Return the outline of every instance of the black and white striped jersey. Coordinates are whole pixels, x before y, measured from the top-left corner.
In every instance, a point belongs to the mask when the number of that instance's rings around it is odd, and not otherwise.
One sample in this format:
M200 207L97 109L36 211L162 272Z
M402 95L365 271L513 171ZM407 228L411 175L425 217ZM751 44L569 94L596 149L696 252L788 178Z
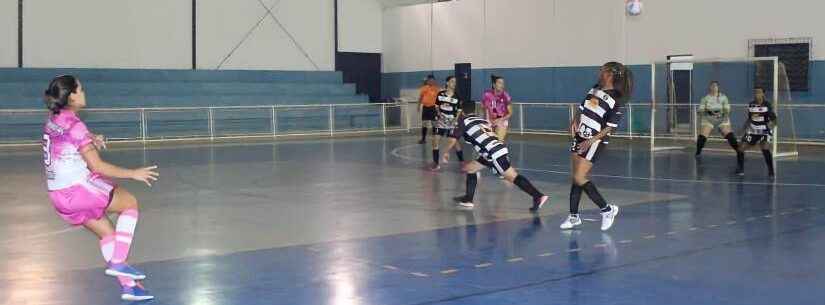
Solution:
M748 119L747 134L754 135L771 135L772 133L769 123L776 121L776 115L768 101L764 101L762 104L758 104L754 101L748 105Z
M598 88L593 88L588 93L584 100L579 107L580 113L577 133L581 138L588 139L594 136L607 127L617 128L623 114L622 106L617 99L620 95L618 91L614 90L602 90ZM602 141L607 143L607 136Z
M437 128L448 129L453 129L457 124L456 119L460 110L460 101L454 92L452 96L448 96L446 90L442 90L437 97L436 105L439 111L439 116L436 125Z
M467 143L472 145L478 154L486 160L493 160L508 154L508 149L505 144L500 141L497 137L488 121L474 114L463 117L459 122L458 127L455 132L460 134Z

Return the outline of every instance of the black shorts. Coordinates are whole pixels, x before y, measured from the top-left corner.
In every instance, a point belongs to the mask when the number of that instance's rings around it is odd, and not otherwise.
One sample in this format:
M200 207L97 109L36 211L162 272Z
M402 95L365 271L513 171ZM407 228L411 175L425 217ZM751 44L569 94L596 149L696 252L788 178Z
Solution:
M747 143L750 145L755 145L765 143L771 143L772 141L772 136L770 135L763 135L747 134L742 138L742 142Z
M437 111L436 113L436 108L435 106L429 107L424 106L422 110L422 121L435 121L436 119Z
M593 163L595 163L601 155L607 148L607 143L604 143L600 140L595 142L591 144L590 148L581 153L578 152L579 144L585 141L585 139L578 136L576 136L572 143L570 151Z
M454 129L450 128L451 129L441 128L436 128L435 130L435 134L440 136L458 139L455 134Z
M493 169L500 175L504 175L504 172L511 168L511 165L509 159L509 154L505 154L499 157L489 160L480 156L476 161L485 166Z

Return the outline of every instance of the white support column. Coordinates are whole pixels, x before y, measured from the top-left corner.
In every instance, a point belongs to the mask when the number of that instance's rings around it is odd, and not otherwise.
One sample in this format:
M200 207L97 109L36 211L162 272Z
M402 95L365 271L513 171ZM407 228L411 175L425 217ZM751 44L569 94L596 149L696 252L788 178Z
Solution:
M386 104L382 103L381 106L381 115L382 129L384 134L388 133L387 132L386 119Z
M214 140L215 133L214 132L214 112L212 107L209 107L208 110L208 126L209 130L210 140Z
M656 81L655 76L656 66L655 62L651 64L651 107L650 116L651 114L650 123L650 150L651 152L655 151L655 122L657 101L656 100Z
M141 108L140 111L140 129L141 139L142 143L146 143L147 126L146 121L146 113L145 108Z
M632 121L633 115L633 104L628 104L628 129L629 137L632 141L633 137L633 119Z
M328 112L329 118L329 135L332 136L333 136L334 132L334 126L335 122L334 115L334 106L331 104L330 103Z
M773 57L773 91L774 111L778 113L778 112L782 111L778 107L780 106L779 101L779 64L778 57ZM779 136L778 128L778 124L775 124L773 138L774 138L773 145L772 149L775 156L779 154L778 148ZM776 158L774 158L774 169L776 166Z
M278 126L277 124L278 122L276 118L277 118L275 110L275 105L273 105L269 108L270 114L271 116L272 114L272 135L273 137L278 135Z

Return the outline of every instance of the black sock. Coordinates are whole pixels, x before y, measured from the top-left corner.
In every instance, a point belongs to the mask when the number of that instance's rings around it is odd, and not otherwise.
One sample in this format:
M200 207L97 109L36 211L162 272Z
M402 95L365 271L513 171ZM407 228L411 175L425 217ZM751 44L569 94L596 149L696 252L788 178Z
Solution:
M737 151L737 168L741 170L742 169L744 168L745 155L744 152L741 152Z
M765 159L765 161L769 171L769 173L774 173L773 161L773 157L771 151L769 150L762 150L763 155Z
M703 136L704 135L699 135L697 139L697 142L696 155L700 155L707 141L707 137Z
M476 189L478 177L477 173L471 173L473 174L468 173L466 176L466 192L465 199L470 202L472 202L474 197L474 194Z
M421 136L422 136L421 141L425 141L426 139L427 132L428 128L426 127L422 127L422 131Z
M535 199L545 196L540 192L531 184L529 180L521 175L519 175L514 179L513 183L517 186L522 190L527 193Z
M577 215L579 212L579 205L581 197L582 191L583 189L579 186L576 184L574 182L571 186L570 195L570 201L569 205L570 209L570 214L573 215Z
M439 149L434 149L433 148L432 153L433 162L437 165L439 164L440 154Z
M463 152L462 150L458 150L457 152L456 150L456 154L457 156L459 161L463 162L464 161L464 157Z
M729 133L725 136L729 144L733 149L738 151L738 142L733 132Z
M582 186L581 187L591 200L604 212L610 211L610 208L599 192L594 184L590 180Z

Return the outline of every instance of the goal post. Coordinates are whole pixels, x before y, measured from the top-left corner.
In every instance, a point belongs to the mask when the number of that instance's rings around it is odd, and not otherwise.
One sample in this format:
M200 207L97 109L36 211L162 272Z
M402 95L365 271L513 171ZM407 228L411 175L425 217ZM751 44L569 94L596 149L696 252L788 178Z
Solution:
M721 131L732 130L738 141L742 139L745 123L747 119L747 106L754 98L754 88L761 87L777 115L777 123L774 128L772 146L775 156L780 157L796 156L798 154L793 113L784 105L789 104L791 98L786 70L777 57L712 58L702 59L688 57L654 62L650 66L650 116L649 120L650 150L656 152L690 151L695 149L698 135L706 133L710 129L706 149L710 152L733 152L721 135ZM705 97L715 104L729 104L718 114L708 115L707 112L700 112L701 102ZM718 84L720 95L709 95L710 82Z

